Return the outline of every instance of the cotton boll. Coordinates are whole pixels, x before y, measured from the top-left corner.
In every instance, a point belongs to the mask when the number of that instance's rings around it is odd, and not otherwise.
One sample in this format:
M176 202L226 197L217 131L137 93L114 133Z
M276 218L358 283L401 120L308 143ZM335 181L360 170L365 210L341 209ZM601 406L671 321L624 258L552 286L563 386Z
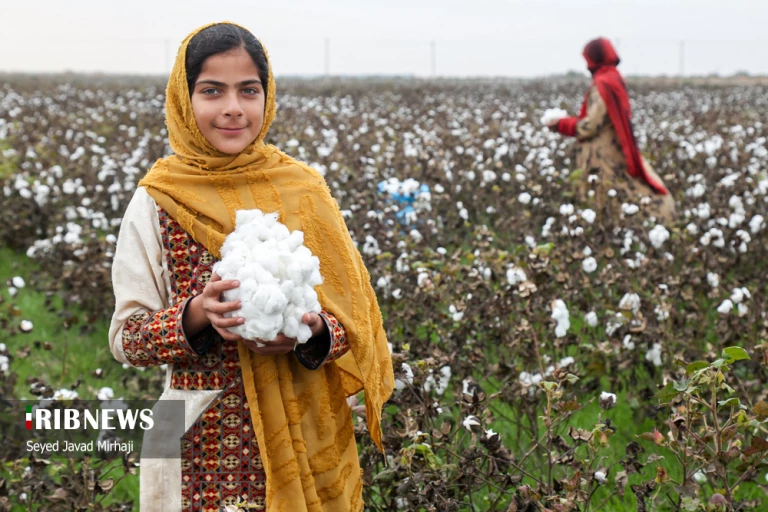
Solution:
M279 224L279 217L278 213L274 212L273 213L265 214L264 213L262 223L268 228L273 228Z
M619 308L626 311L632 311L634 314L638 312L640 308L640 299L638 295L633 293L626 293L622 298L619 304Z
M650 362L656 367L660 367L662 364L661 354L662 348L661 344L657 343L654 343L652 348L646 353L645 359Z
M248 250L244 248L239 248L230 252L230 255L226 261L218 262L214 267L214 271L224 279L228 279L237 275L238 270L248 265L250 259L250 255Z
M311 288L305 288L303 299L304 305L308 312L320 313L321 307L319 303L317 298L317 294L315 290Z
M582 267L584 272L589 273L587 274L594 272L597 268L597 263L594 257L589 257L585 259L584 259L582 263Z
M288 317L284 319L283 327L282 331L284 335L290 338L295 338L298 336L300 323L295 317Z
M733 308L733 304L731 300L729 299L725 299L717 309L718 313L725 315L729 314L732 310Z
M280 314L288 304L288 298L280 291L279 286L273 284L261 285L253 299L258 303L263 299L264 302L263 311L270 316Z
M570 327L569 312L564 302L557 298L552 304L552 314L551 316L557 323L555 330L556 337L564 337Z
M271 238L275 240L281 240L289 238L290 232L285 224L280 223L276 223L271 229Z
M581 217L588 223L591 224L595 221L596 217L596 213L592 210L590 209L586 209L581 213Z
M519 267L515 266L507 270L506 275L509 284L513 286L526 281L527 277L523 269Z
M634 215L639 211L639 207L637 205L624 203L623 205L622 203L622 210L625 215L630 216Z
M610 392L602 391L599 400L599 404L602 408L607 410L612 408L616 405L617 399L616 395Z
M263 315L257 315L240 326L232 328L229 330L246 339L256 339L264 341L272 341L276 338L282 325L282 321L277 321L273 318L267 317Z
M241 316L246 319L244 324L231 328L230 331L246 339L257 339L265 342L272 341L280 333L304 343L311 337L311 330L302 321L304 314L321 310L314 287L323 282L319 267L319 261L304 244L304 234L300 231L290 232L286 226L279 222L277 213L265 214L258 210L236 211L236 229L227 237L222 245L222 259L213 268L225 279L237 279L241 281L240 287L223 292L224 301L242 301L241 309L225 316Z
M585 321L589 326L595 328L598 324L598 319L597 315L593 310L585 315Z
M293 281L287 280L283 280L279 285L281 293L288 297L291 302L293 302L293 293L298 287Z
M548 126L556 121L558 121L563 118L567 117L567 113L565 110L558 108L554 108L545 110L540 120L541 124L545 126Z
M293 231L283 242L282 246L284 250L290 253L294 253L304 242L304 236L303 232L299 231Z
M310 327L303 323L299 325L299 329L296 338L299 343L305 343L312 337L312 333Z
M669 231L665 227L661 225L656 225L649 233L649 238L653 246L657 249L661 248L665 241L669 239L670 235Z

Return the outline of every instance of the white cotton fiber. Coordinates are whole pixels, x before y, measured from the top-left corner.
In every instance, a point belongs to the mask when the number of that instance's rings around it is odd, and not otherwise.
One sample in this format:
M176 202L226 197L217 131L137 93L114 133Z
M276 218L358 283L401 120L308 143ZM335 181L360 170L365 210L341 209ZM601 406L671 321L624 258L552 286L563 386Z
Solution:
M311 337L311 330L302 320L303 315L309 312L319 313L321 309L314 287L322 283L319 260L304 244L304 234L300 231L290 232L286 226L278 221L278 213L265 214L257 209L236 211L236 229L226 237L221 250L222 260L214 265L214 271L225 280L240 280L240 287L223 292L223 301L242 301L241 310L225 315L229 317L240 316L246 319L245 324L228 329L245 339L267 341L274 341L280 333L304 343Z
M541 125L547 126L554 122L559 120L568 116L567 112L565 110L558 108L552 109L547 109L543 114L541 118Z

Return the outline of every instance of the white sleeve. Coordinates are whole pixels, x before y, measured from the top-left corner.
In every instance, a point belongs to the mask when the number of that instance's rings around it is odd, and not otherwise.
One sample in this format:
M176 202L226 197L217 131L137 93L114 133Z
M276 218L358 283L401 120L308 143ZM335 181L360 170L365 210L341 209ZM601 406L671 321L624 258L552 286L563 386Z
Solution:
M124 324L133 314L157 311L169 307L169 294L170 282L163 255L162 237L160 229L156 202L142 186L135 191L123 217L117 242L112 268L112 280L115 296L115 309L109 329L110 348L115 358L122 363L130 364L124 353L122 334Z

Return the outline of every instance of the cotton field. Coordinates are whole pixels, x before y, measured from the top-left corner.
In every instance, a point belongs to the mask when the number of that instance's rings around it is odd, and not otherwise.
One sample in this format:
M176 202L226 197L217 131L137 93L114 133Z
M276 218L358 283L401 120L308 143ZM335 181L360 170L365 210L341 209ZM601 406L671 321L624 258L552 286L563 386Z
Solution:
M381 455L361 435L366 501L369 510L595 510L602 501L604 510L681 510L703 510L722 495L735 510L756 510L765 505L768 402L768 337L765 301L768 200L768 87L747 85L629 82L638 145L677 199L678 219L662 226L644 213L643 204L616 203L612 215L603 215L594 197L585 204L575 194L584 170L576 169L576 143L548 131L541 123L562 111L577 114L587 81L407 81L344 80L278 81L278 113L267 140L323 173L368 268L383 314L396 368L397 388L383 418L387 454ZM154 161L169 152L163 120L164 84L160 79L7 76L0 91L0 234L3 244L40 267L36 286L103 320L112 313L110 267L122 214L139 180ZM34 332L34 318L8 317L8 333ZM0 372L14 372L13 351L1 345ZM20 276L5 283L11 297L30 288ZM695 361L714 365L712 382L703 366L687 371ZM602 203L620 200L609 191ZM365 429L364 417L358 416L357 431ZM707 449L722 455L710 461Z

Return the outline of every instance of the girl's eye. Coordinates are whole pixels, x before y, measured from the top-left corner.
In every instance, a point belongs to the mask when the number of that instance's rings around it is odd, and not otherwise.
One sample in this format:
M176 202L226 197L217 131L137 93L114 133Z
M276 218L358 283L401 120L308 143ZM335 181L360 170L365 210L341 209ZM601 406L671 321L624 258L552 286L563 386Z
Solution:
M214 88L207 88L200 91L202 95L214 95L218 93L218 90Z
M259 94L259 90L254 88L247 88L242 91L246 94L250 95L254 95Z

